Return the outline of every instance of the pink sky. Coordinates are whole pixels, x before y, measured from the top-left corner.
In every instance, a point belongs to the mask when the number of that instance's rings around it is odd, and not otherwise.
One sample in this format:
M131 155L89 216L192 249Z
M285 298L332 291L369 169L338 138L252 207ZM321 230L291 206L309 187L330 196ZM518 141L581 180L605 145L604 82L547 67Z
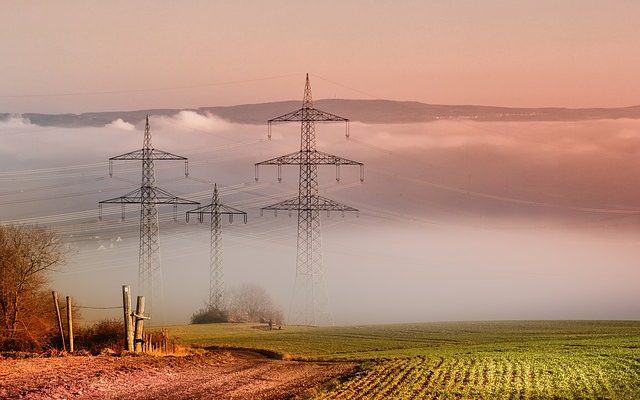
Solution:
M189 2L149 1L26 1L2 3L0 15L0 47L3 53L0 65L0 112L73 112L165 107L189 107L257 102L300 98L300 82L306 71L364 92L359 92L318 79L314 86L316 97L368 98L374 97L435 103L522 106L626 106L640 103L640 52L636 51L640 39L637 18L640 13L640 1L508 1L488 0L480 2L410 1L329 1L317 2L279 1ZM63 96L40 95L170 88L196 86L170 90ZM201 86L209 83L251 80L277 76L282 78L217 86Z

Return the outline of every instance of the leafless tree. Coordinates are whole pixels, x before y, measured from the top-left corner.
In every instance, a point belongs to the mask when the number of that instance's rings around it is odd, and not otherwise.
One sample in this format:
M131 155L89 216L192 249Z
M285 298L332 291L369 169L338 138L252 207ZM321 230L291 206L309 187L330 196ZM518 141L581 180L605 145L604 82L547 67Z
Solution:
M13 339L18 331L27 331L34 318L42 318L44 304L42 299L49 272L63 264L64 260L64 252L62 243L54 232L46 228L22 225L0 226L0 339Z
M267 322L270 320L276 324L283 324L283 316L282 312L275 304L267 292L263 287L253 284L243 284L239 287L228 291L228 296L229 319L236 321Z

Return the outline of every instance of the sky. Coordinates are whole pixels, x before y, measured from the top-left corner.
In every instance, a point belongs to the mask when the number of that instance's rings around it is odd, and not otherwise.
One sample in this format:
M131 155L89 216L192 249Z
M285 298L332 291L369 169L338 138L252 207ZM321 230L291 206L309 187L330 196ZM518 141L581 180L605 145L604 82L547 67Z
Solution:
M312 2L284 1L58 1L2 2L0 16L0 48L4 51L0 65L0 112L35 112L58 113L133 109L194 107L298 99L300 78L306 71L326 79L316 90L316 98L381 98L445 104L471 104L516 106L608 107L638 105L640 58L637 48L640 37L636 22L640 9L638 1L550 0L522 1L493 0L477 1L334 1Z
M116 118L103 127L40 127L18 114L32 112L56 113L163 108L186 108L301 99L305 71L311 73L314 98L378 98L436 103L520 106L612 107L634 105L640 89L637 17L640 3L633 1L382 1L266 2L61 1L55 2L4 2L0 7L0 112L15 114L0 121L0 222L33 223L56 228L68 245L69 263L52 276L52 286L85 306L118 306L122 283L136 287L138 254L138 208L129 208L126 221L119 221L119 208L106 208L104 222L97 220L97 202L127 193L140 185L140 164L116 164L114 178L108 177L107 158L140 148L144 121L129 123ZM317 127L319 149L365 163L366 181L360 184L358 172L342 167L342 183L335 182L332 168L320 172L320 194L361 209L359 215L323 217L323 250L329 307L337 324L498 319L639 319L639 239L640 121L616 120L533 122L440 121L417 124L350 124L351 140L345 140L342 126ZM254 182L254 163L299 149L299 126L278 126L271 141L266 140L266 126L235 124L212 115L180 110L173 115L150 117L156 148L190 157L191 177L182 176L182 165L169 162L156 166L158 185L178 195L204 202L210 199L213 181L218 183L224 203L248 211L249 223L224 224L225 279L229 287L252 282L263 286L286 311L291 298L295 267L296 217L260 215L259 208L293 196L297 189L297 170L285 169L282 183L276 182L276 171L264 169L259 182ZM207 298L209 240L206 224L171 220L171 209L161 208L161 245L165 301L163 322L184 323ZM85 311L86 320L120 316L116 310Z

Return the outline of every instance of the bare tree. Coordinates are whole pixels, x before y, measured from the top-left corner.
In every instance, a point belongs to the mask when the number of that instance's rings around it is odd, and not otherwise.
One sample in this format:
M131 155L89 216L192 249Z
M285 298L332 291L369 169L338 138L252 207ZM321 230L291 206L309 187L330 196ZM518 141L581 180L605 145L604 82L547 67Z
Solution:
M259 285L251 284L243 284L235 289L231 289L228 294L229 304L229 318L235 321L266 322L271 321L276 324L283 324L283 316L282 312L275 304L265 289Z
M47 273L64 262L64 253L62 244L56 234L47 228L19 225L0 226L0 338L11 339L15 337L17 332L21 330L27 330L32 318L42 318L42 293L47 282Z

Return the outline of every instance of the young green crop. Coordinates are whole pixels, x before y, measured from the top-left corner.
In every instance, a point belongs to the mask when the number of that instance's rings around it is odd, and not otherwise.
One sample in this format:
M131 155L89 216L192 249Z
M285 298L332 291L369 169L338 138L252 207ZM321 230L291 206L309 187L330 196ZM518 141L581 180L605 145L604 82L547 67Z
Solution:
M363 368L344 382L328 387L316 396L320 399L595 399L640 399L640 322L624 321L519 321L514 322L484 322L438 323L315 328L307 327L289 327L272 331L255 329L250 325L228 324L170 327L171 336L182 342L204 346L227 346L263 349L301 359L361 361Z

